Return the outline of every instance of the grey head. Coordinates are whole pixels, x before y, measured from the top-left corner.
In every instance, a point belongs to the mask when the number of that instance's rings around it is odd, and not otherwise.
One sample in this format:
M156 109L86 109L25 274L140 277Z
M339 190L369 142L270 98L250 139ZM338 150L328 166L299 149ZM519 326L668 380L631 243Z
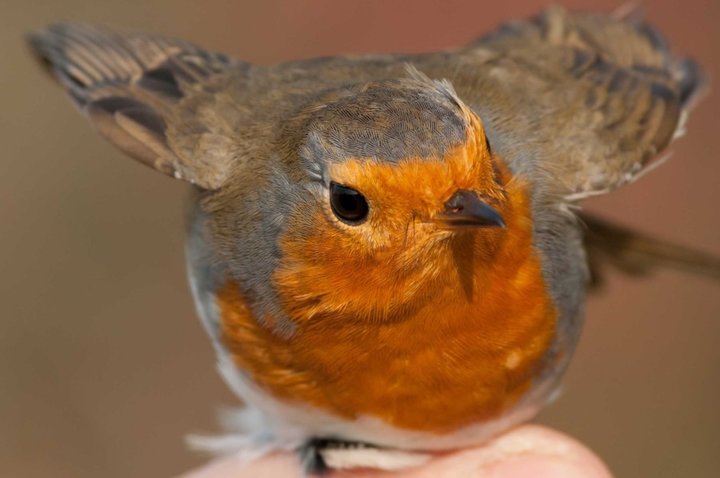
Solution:
M289 121L284 131L290 144L297 143L303 144L305 149L301 151L301 159L311 162L340 161L350 158L357 159L373 159L396 163L406 158L441 158L451 148L465 142L466 126L457 97L449 84L430 80L415 73L413 77L365 82L343 86L321 95L318 99L305 105L296 116Z

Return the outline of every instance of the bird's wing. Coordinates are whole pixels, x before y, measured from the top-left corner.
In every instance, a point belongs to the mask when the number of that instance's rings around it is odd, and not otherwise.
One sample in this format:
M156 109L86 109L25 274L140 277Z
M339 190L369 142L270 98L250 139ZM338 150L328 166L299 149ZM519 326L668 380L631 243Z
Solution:
M102 134L117 146L138 160L168 175L184 179L208 189L215 189L221 185L234 154L232 135L233 117L243 113L217 92L228 78L240 79L251 66L220 54L210 53L187 42L144 34L115 32L98 27L74 24L57 24L29 36L29 44L34 52L64 86L76 104L91 120Z
M461 95L468 97L488 126L490 141L497 143L503 155L520 169L530 156L554 183L559 194L570 200L607 192L638 177L652 165L651 161L681 132L685 114L700 90L702 76L692 60L673 58L660 35L648 26L635 20L594 14L570 14L559 8L551 8L532 20L508 23L459 53L454 83Z

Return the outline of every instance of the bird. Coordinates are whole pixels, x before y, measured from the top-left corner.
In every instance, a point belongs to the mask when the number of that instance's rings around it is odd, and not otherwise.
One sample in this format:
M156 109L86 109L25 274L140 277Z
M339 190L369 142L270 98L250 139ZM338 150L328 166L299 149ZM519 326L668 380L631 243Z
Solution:
M216 352L219 372L244 405L226 416L227 435L195 438L195 445L252 458L277 450L297 451L308 473L362 466L393 470L422 463L434 452L478 444L534 416L555 395L581 333L586 295L601 283L605 263L636 274L664 265L720 279L719 258L658 239L581 211L581 201L636 181L661 163L669 143L684 133L687 116L706 90L703 72L693 60L674 56L660 33L635 15L573 12L554 6L529 19L510 22L464 47L429 53L324 57L260 66L168 37L73 23L57 23L27 36L31 49L102 136L131 157L160 172L191 184L186 233L188 276L197 311Z

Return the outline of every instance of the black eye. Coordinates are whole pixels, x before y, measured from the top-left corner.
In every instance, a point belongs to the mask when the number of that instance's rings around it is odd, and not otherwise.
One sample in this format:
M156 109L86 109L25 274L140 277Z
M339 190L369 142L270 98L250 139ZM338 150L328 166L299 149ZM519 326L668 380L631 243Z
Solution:
M333 212L340 219L347 223L355 225L360 223L367 217L369 209L366 199L362 194L355 190L332 182L330 185L330 201Z

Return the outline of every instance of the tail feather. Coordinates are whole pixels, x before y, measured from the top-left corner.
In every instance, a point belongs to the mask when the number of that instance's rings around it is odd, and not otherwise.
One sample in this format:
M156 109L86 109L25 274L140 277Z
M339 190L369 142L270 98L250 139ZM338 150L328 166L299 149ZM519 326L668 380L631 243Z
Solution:
M668 268L708 277L720 280L720 257L684 246L645 235L594 216L583 213L579 217L586 226L584 240L589 259L593 284L597 285L603 281L599 269L602 264L608 263L629 274L645 274L660 268Z

